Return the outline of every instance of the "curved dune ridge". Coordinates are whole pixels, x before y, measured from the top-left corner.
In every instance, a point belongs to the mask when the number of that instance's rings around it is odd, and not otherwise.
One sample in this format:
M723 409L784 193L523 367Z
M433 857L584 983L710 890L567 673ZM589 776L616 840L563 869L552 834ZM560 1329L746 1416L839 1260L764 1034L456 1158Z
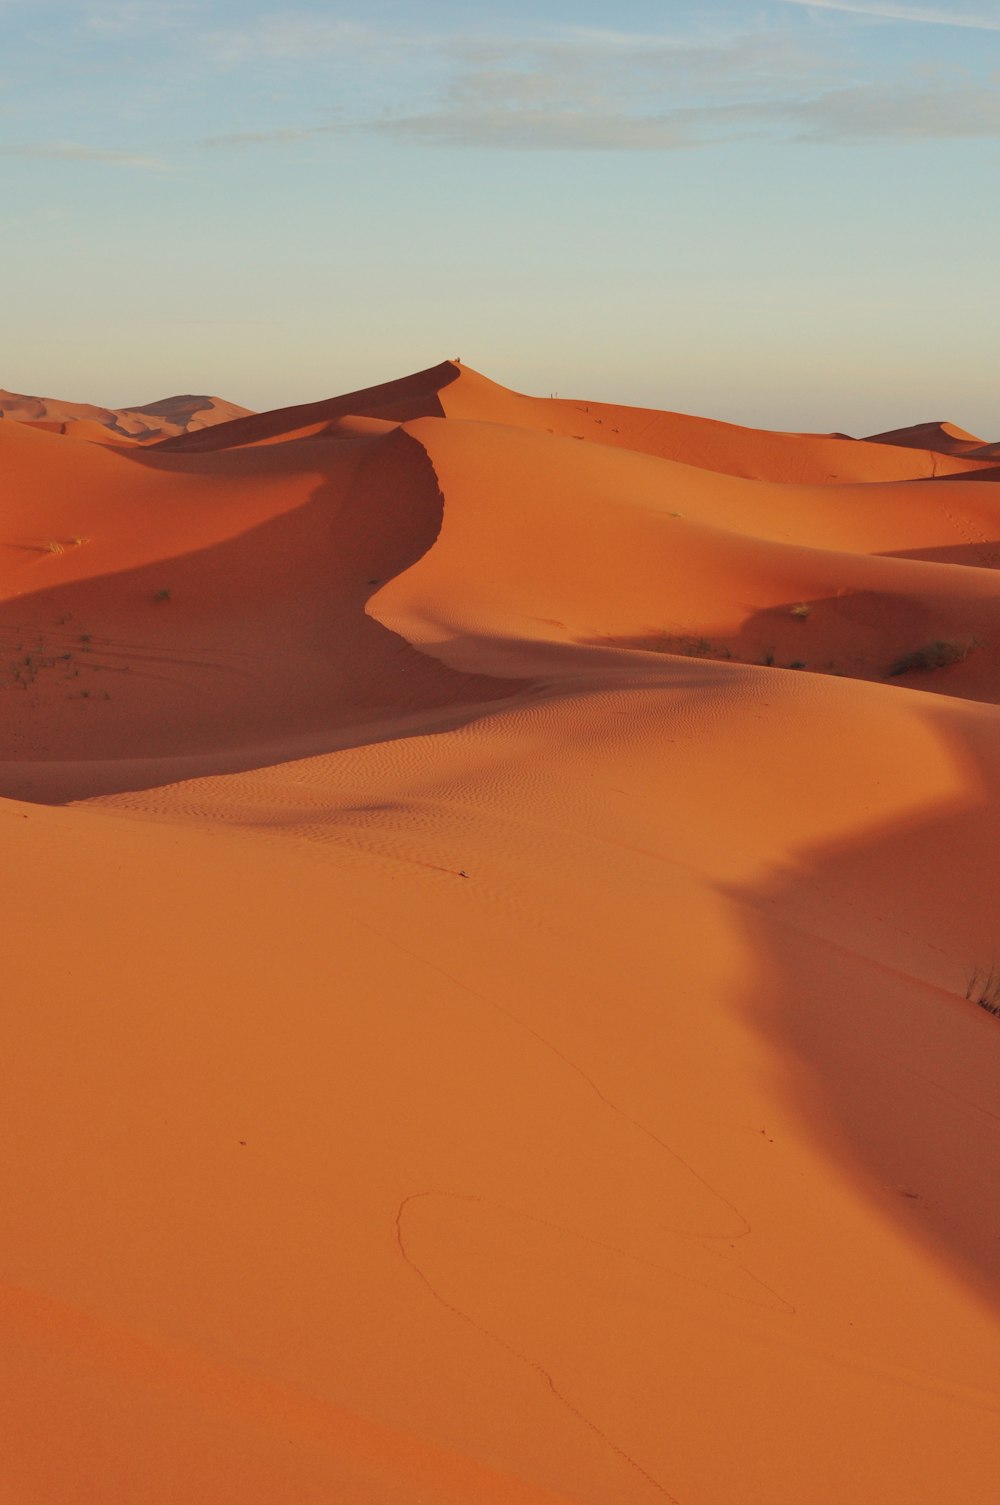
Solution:
M0 427L6 505L0 542L0 827L7 843L8 897L0 1193L8 1218L0 1268L5 1486L18 1505L144 1502L573 1505L840 1505L843 1500L992 1505L999 1470L1000 1019L994 1015L1000 818L1000 483L989 443L943 423L873 437L764 433L706 419L510 392L454 360L361 393L195 428L157 442L90 442L100 417L27 412Z

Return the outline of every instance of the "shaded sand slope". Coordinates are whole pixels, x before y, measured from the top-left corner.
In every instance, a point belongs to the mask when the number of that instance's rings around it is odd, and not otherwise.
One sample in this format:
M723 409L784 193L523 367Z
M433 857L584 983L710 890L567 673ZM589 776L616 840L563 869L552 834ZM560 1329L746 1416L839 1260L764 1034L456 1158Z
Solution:
M283 439L306 433L320 432L347 415L358 415L398 422L411 418L443 414L440 391L461 376L461 368L452 362L443 363L410 376L334 398L253 415L197 434L164 441L160 449L204 452Z
M1000 1226L1000 1023L964 997L971 975L994 964L1000 836L995 485L873 474L822 487L822 447L791 479L732 476L724 436L715 466L545 431L482 378L450 364L382 390L165 445L117 451L0 424L0 454L14 499L0 538L2 771L0 822L10 884L0 1124L0 1204L13 1210L0 1258L0 1402L10 1430L6 1483L18 1505L338 1501L369 1505L843 1504L993 1505L1000 1462ZM885 683L887 660L945 633L971 651L952 666ZM899 462L898 445L855 446Z
M246 454L239 451L187 459L73 446L14 426L0 440L14 499L0 556L0 677L5 709L0 748L10 766L0 777L7 792L58 797L175 776L194 759L261 762L268 746L274 755L335 745L342 729L403 718L433 707L439 713L511 693L518 687L452 672L366 616L363 604L381 579L397 572L429 546L439 526L441 500L423 450L404 434L360 436Z

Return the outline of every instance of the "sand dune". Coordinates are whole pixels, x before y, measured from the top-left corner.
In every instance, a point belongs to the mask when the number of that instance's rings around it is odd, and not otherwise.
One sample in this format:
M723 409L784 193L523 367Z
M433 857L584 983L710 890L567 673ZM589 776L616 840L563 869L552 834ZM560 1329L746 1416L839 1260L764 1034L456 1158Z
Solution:
M707 420L519 395L449 362L363 393L221 424L153 445L74 444L31 423L0 424L9 499L0 546L0 822L8 852L9 990L0 1192L10 1217L0 1277L4 1412L13 1428L6 1487L17 1502L272 1501L761 1504L993 1501L1000 1458L998 1367L1000 1021L965 995L994 968L1000 811L1000 481L918 425L907 442L754 432Z
M412 376L327 401L297 406L216 426L210 432L164 441L164 448L210 450L320 433L350 414L400 423L425 416L481 420L680 461L712 471L767 480L818 483L902 479L969 472L984 464L961 456L944 458L922 443L906 454L840 436L767 433L700 418L599 403L534 398L510 391L468 368L450 360Z
M953 424L945 421L933 421L871 436L867 442L889 444L911 449L924 448L948 454L975 454L984 444L983 440Z
M247 410L219 398L187 395L162 399L149 404L116 409L23 395L0 390L0 419L9 419L79 439L107 442L129 440L140 442L157 442L168 437L198 431L214 424L231 421L247 414Z

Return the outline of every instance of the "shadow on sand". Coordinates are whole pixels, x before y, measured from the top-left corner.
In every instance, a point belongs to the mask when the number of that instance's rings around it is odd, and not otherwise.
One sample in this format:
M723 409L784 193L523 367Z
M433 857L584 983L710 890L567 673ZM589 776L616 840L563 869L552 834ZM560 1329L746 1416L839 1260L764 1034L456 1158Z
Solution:
M1000 727L990 717L945 715L931 703L920 712L953 759L970 800L873 830L864 837L801 853L795 875L764 887L729 892L753 914L749 933L761 963L760 981L747 1005L753 1020L791 1061L785 1084L822 1139L847 1156L876 1205L911 1237L929 1245L986 1298L1000 1303L1000 1021L963 996L974 971L989 972L1000 958Z
M499 701L513 700L527 688L523 682L450 669L368 615L365 604L380 584L405 569L432 546L440 527L443 506L433 470L421 446L400 431L336 444L337 462L307 502L209 547L126 570L41 590L0 603L0 795L52 804L258 765L460 723ZM241 455L165 456L167 467L205 471L262 464L259 451ZM279 446L262 461L271 470L289 465ZM157 464L152 456L140 455L135 464Z

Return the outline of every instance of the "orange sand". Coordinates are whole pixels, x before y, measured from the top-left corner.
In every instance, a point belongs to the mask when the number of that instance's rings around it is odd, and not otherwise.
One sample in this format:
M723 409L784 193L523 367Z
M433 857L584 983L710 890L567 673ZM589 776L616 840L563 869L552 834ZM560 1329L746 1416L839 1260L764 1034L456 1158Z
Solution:
M0 544L0 826L8 859L4 1094L0 1098L3 1505L437 1504L724 1505L994 1505L999 1474L1000 1021L964 997L971 973L996 961L1000 822L1000 489L975 437L938 424L872 440L761 433L672 414L526 398L451 362L379 389L204 429L157 445L74 443L31 422L0 423L7 501ZM935 641L955 645L947 666L888 671Z
M114 410L97 406L29 396L0 390L0 419L9 419L71 437L102 442L158 442L166 438L198 431L212 425L247 416L248 410L217 398L187 395L168 398L145 405Z

